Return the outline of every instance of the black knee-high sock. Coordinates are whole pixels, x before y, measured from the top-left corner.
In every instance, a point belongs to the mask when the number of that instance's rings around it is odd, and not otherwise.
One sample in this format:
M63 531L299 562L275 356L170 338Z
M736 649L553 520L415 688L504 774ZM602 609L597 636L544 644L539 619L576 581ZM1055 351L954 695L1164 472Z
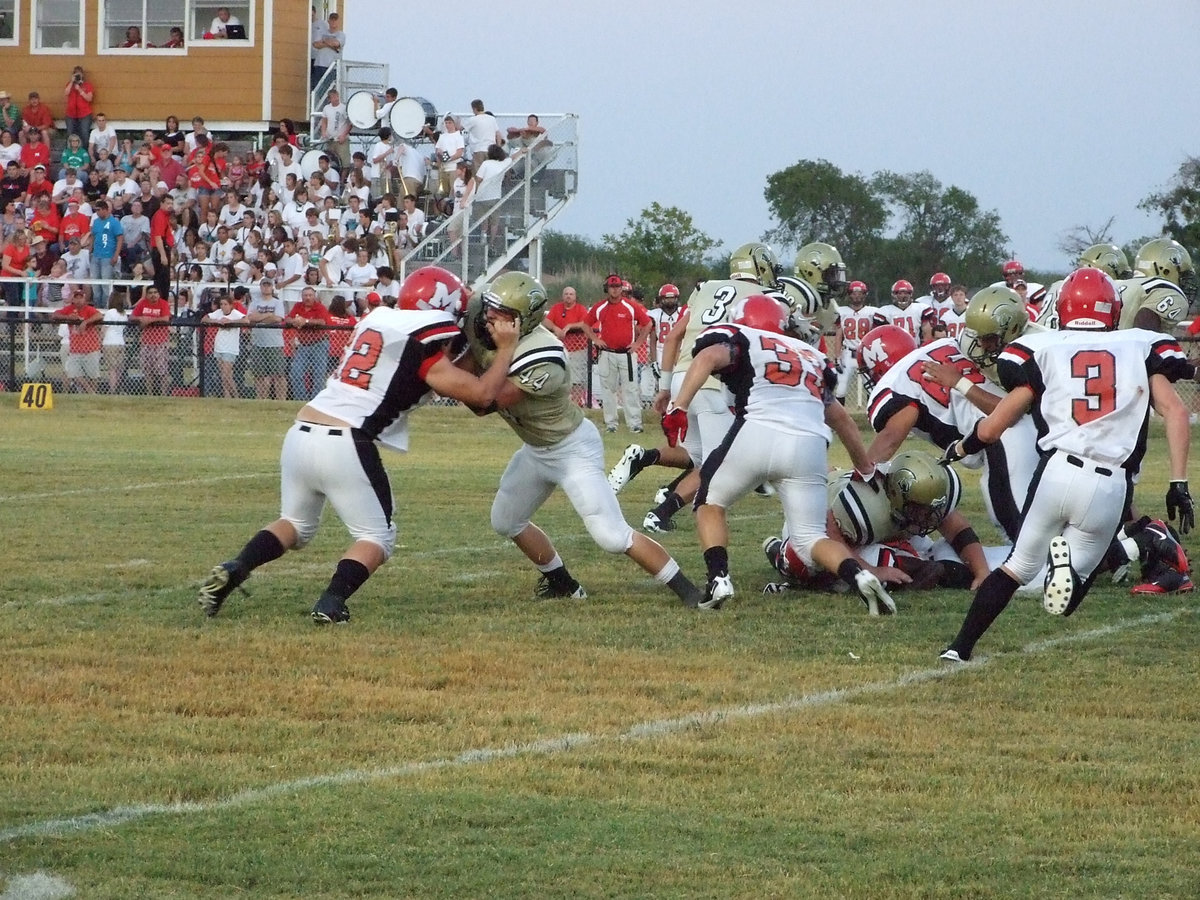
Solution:
M852 588L857 588L856 577L859 572L863 571L862 567L854 558L847 558L838 566L838 575L846 584Z
M668 492L674 492L681 481L691 472L695 465L689 461L689 465L667 485Z
M969 659L975 644L1005 608L1020 585L1002 569L996 569L985 580L978 589L958 634L948 648L957 651L962 659Z
M356 560L343 558L339 562L326 590L326 594L333 594L345 600L361 587L369 577L370 573L366 566Z
M671 490L668 494L665 500L651 511L657 516L660 522L668 520L685 505L685 501L675 492Z
M720 546L714 546L704 551L703 555L706 563L708 578L711 579L717 576L728 574L728 552L726 547Z
M279 539L271 532L264 529L255 534L242 550L237 559L247 570L251 571L282 556L286 551Z

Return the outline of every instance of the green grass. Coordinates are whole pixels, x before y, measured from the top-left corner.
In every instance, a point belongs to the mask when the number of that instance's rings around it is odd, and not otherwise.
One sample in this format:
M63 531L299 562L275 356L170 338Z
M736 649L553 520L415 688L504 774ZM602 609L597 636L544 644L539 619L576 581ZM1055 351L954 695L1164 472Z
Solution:
M491 497L516 440L501 422L436 407L416 412L409 455L385 454L397 500L397 554L351 601L352 625L318 630L306 615L349 539L332 513L310 547L259 570L215 620L204 620L194 599L200 580L278 512L278 448L294 404L58 396L53 412L18 412L13 395L0 395L0 528L6 552L0 595L0 888L36 871L66 880L81 897L1194 897L1200 894L1200 706L1194 701L1198 640L1193 596L1140 599L1104 580L1068 621L1044 615L1036 598L1019 596L978 646L986 661L958 670L940 670L935 656L957 629L970 594L951 591L899 594L900 615L871 620L850 597L819 593L763 597L757 591L772 576L758 543L780 525L778 501L749 497L731 511L735 603L715 615L690 612L628 560L599 552L560 494L537 515L590 595L588 602L530 600L537 573L487 525ZM1149 511L1161 510L1165 470L1160 429L1138 495ZM630 522L639 522L666 470L648 471L620 495ZM690 521L663 541L697 581L703 568ZM969 471L966 512L994 540ZM605 436L610 464L627 438Z

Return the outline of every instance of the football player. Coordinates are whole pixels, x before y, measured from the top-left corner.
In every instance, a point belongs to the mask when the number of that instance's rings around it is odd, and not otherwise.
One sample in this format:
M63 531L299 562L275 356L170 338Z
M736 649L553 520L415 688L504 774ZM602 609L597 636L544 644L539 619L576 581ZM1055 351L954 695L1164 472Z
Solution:
M892 302L879 308L873 319L874 326L887 325L894 325L902 328L916 339L920 340L922 318L927 307L913 303L914 290L912 283L902 279L894 282L891 288Z
M648 536L635 532L624 519L618 502L605 481L602 440L596 427L570 398L571 379L562 342L540 324L549 304L542 284L522 272L503 273L469 302L465 329L474 366L480 369L493 367L497 349L490 335L498 322L516 322L521 336L504 381L491 404L475 404L480 415L497 411L523 442L505 469L491 511L492 529L514 542L542 574L535 593L540 597L586 598L586 591L570 573L547 535L531 519L557 486L562 488L596 544L609 553L624 553L688 605L696 606L703 596L666 551Z
M868 484L849 472L831 475L827 489L828 505L837 530L833 533L855 551L855 555L879 575L896 568L911 579L911 586L922 590L936 586L966 589L988 575L990 559L999 562L1007 555L1007 548L981 548L973 530L956 510L961 496L961 482L953 467L939 465L937 458L922 451L907 451L894 457L885 476ZM768 562L787 580L766 586L764 593L777 593L789 588L829 586L829 573L813 569L799 557L786 531L782 537L769 537L762 543ZM935 543L927 536L940 530L943 539Z
M992 367L1002 346L1026 331L1028 317L1019 295L1007 288L988 287L978 291L964 315L966 339L941 338L918 348L881 328L879 336L870 332L863 342L863 372L873 385L867 407L868 420L878 435L869 450L874 461L884 461L897 451L911 431L942 449L970 433L976 421L996 406L1004 392L986 379L980 369ZM1015 540L1026 492L1038 462L1035 428L1030 420L1019 423L974 464L983 466L984 502L991 520L1001 527L1010 540Z
M1017 541L1007 561L988 576L975 595L959 633L940 656L955 663L969 660L976 644L1022 584L1030 582L1047 559L1049 567L1043 586L1043 607L1053 615L1070 615L1083 599L1121 523L1145 449L1150 406L1165 420L1171 483L1166 495L1168 514L1186 535L1194 525L1194 510L1187 483L1189 432L1188 412L1171 383L1191 371L1176 341L1160 333L1135 328L1111 333L1121 318L1121 302L1110 278L1101 270L1086 268L1075 271L1064 283L1058 302L1059 332L1025 335L1009 344L999 356L997 370L1008 395L964 439L948 447L944 459L951 461L981 451L1032 408L1038 427L1038 445L1045 457L1034 478Z
M857 353L864 335L874 327L874 316L878 310L874 307L866 305L867 295L867 285L861 281L852 281L848 286L846 305L838 307L840 352L837 384L835 390L835 395L839 401L844 402L848 389L858 371Z
M952 283L949 275L943 272L937 272L930 278L928 295L917 298L917 303L924 305L925 311L922 318L921 335L921 343L927 343L934 338L947 336L943 321L946 313L952 309L951 291Z
M705 329L696 340L694 359L664 419L665 427L688 428L686 410L710 376L717 376L733 393L735 420L722 441L703 461L695 504L698 535L708 571L708 582L701 609L716 609L735 595L729 571L727 507L765 481L771 483L781 500L791 541L802 560L838 574L859 596L872 615L895 612L894 603L878 579L860 565L844 545L827 537L825 529L827 449L832 436L826 410L845 411L829 397L825 361L815 350L798 339L784 334L785 307L775 299L761 294L747 299L731 324L718 324ZM874 475L856 428L844 440L852 460L867 479Z
M754 242L742 245L731 254L729 280L711 280L700 283L689 298L685 313L668 334L663 348L661 378L670 379L671 387L658 390L654 405L659 414L665 414L668 402L681 385L691 360L696 337L707 327L730 321L733 309L748 297L776 287L781 268L774 252L765 244ZM723 438L733 420L728 391L714 378L709 378L688 410L688 426L683 444L690 460L697 468ZM686 474L657 506L646 514L642 526L645 531L660 532L673 530L675 526L671 519L695 493L699 485L699 471L694 469ZM638 457L629 461L627 478L621 461L609 484L625 483L647 466L659 463L663 451L652 450L641 456L627 448L626 455Z
M355 327L340 365L322 390L297 412L296 421L285 436L281 456L281 516L252 537L236 558L215 567L200 589L199 603L209 617L215 616L230 593L241 585L255 569L291 551L303 548L316 533L326 502L332 505L354 539L310 614L316 624L345 623L351 617L345 602L394 551L396 532L390 483L378 451L378 444L404 453L408 447L408 414L434 392L478 407L493 403L504 384L519 334L513 322L489 323L487 333L496 348L490 368L477 377L456 366L446 351L461 332L457 324L469 292L452 273L433 266L416 270L403 282L398 309L378 308Z

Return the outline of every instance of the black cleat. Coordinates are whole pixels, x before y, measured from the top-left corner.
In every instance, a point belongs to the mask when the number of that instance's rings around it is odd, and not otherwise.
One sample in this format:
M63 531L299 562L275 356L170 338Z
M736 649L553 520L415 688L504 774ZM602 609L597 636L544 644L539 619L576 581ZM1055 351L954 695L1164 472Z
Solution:
M572 578L566 587L555 587L546 575L541 575L535 590L535 597L540 599L567 598L583 600L588 598L586 592L580 584Z
M347 623L350 619L350 613L345 603L344 599L326 591L319 599L310 614L314 623L319 625Z
M237 559L216 565L201 587L198 600L207 617L214 617L218 613L229 594L247 579L249 572Z

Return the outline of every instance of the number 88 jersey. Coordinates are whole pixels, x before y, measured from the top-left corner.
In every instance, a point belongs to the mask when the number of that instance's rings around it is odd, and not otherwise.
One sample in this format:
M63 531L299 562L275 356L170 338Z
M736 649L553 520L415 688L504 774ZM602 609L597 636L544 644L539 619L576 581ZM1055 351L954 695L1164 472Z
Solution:
M694 346L697 353L710 346L728 343L732 359L731 365L717 374L733 394L735 417L739 420L758 422L788 434L812 434L820 436L828 443L831 439L831 431L825 423L825 359L810 346L795 337L736 324L725 324L709 328L701 333Z

